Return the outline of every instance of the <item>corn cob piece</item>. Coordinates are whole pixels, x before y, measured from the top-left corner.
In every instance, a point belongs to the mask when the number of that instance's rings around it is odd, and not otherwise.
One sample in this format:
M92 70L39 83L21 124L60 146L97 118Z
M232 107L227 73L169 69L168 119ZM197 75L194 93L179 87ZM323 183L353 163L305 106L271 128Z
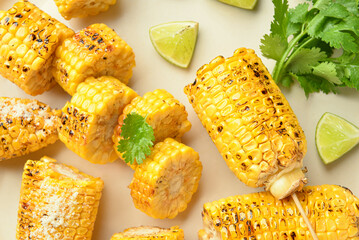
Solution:
M306 139L295 115L285 98L258 56L250 49L240 48L235 51L233 56L226 59L220 56L200 68L197 72L197 77L194 83L185 87L185 92L193 107L227 164L240 180L252 187L266 186L276 197L283 198L295 191L302 188L306 181L305 177L301 170L303 158L306 152Z
M57 131L58 121L61 114L61 110L53 110L47 105L36 100L25 99L4 97L0 97L0 161L3 160L25 155L38 150L57 141L58 137Z
M202 166L198 153L191 148L168 137L164 142L157 143L152 150L151 155L145 159L143 163L137 166L135 170L134 177L130 185L131 193L135 207L154 218L174 218L180 212L185 210L193 195L197 190L199 181L201 176Z
M140 226L142 227L137 227L129 228L124 231L120 233L117 233L112 236L111 240L149 240L155 239L172 240L183 240L184 238L184 234L183 230L176 226L166 229L157 227L145 226Z
M93 163L102 164L112 162L117 159L117 155L114 150L112 140L113 130L116 126L117 120L124 107L137 95L133 90L114 78L109 76L104 76L97 79L90 77L78 86L76 94L72 97L71 102L67 102L62 111L61 122L59 128L59 139L71 150L83 158Z
M38 95L52 88L56 83L51 73L52 63L56 49L64 39L71 36L75 33L63 24L51 17L29 2L25 1L21 1L14 4L12 8L7 11L0 14L0 74L17 85L27 93L31 95Z
M71 95L75 93L77 86L88 77L112 76L127 84L132 75L132 69L135 65L135 56L131 47L115 33L116 32L104 24L93 24L77 33L71 38L66 39L60 47L56 51L56 55L54 63L53 75L62 88Z
M65 19L69 20L72 18L81 17L85 17L98 14L101 12L107 11L109 9L110 5L114 5L116 2L116 0L54 0L57 6L60 13Z
M202 213L204 230L199 231L199 239L220 239L224 240L235 239L311 239L311 236L304 222L293 201L289 198L281 200L276 200L269 192L262 192L250 194L230 197L213 202L204 204L204 208ZM317 186L304 187L302 192L297 193L300 200L320 240L329 239L359 239L359 199L352 194L349 190L339 186L333 185L323 185Z
M56 239L73 240L77 239L90 240L94 226L103 187L103 181L83 173L72 167L56 163L56 160L44 156L40 161L28 160L24 168L19 206L16 239L21 240L30 239L35 240Z
M121 153L117 151L117 147L118 143L121 139L121 128L123 124L123 121L129 113L135 112L146 118L146 122L151 125L154 131L155 143L161 142L168 138L173 138L180 142L182 136L191 129L191 124L187 119L188 114L185 109L184 105L181 103L165 90L158 89L154 91L146 93L143 97L139 96L132 100L130 104L125 107L123 112L120 116L113 137L114 147L118 155L121 157ZM131 167L135 168L136 164L132 164Z

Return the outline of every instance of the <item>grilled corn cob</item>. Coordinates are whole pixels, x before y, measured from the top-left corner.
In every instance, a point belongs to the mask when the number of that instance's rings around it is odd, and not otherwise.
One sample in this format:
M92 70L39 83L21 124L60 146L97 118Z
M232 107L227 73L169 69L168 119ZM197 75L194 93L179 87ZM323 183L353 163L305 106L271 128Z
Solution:
M112 135L118 118L123 109L137 94L131 89L113 77L105 76L96 79L91 77L78 86L76 94L72 97L71 102L67 102L62 111L61 122L59 128L59 138L70 149L85 159L93 163L104 164L116 160L117 156L113 148Z
M135 170L134 177L129 187L131 190L131 195L136 208L137 208L154 218L174 218L180 212L185 210L193 195L197 190L198 184L201 176L202 166L198 153L191 148L168 137L164 142L157 143L152 150L151 155L145 159L143 163L137 166Z
M0 74L17 85L27 93L33 95L38 95L52 88L56 83L51 73L52 63L55 51L64 39L71 36L75 33L63 24L51 17L29 2L24 1L15 3L12 8L0 15Z
M204 204L204 208L202 213L204 229L199 232L199 239L210 239L214 240L219 239L225 240L234 239L311 239L311 236L304 222L293 201L289 198L282 200L277 200L267 192L262 192L258 193L230 197L213 202ZM320 240L329 239L333 240L348 239L359 239L359 199L352 194L349 190L339 186L333 185L323 185L317 186L304 187L302 192L297 193L300 200Z
M84 17L92 15L96 15L100 13L101 12L107 11L110 6L115 4L117 0L54 0L57 6L60 13L65 19L70 20L71 18L80 17Z
M120 233L118 233L112 236L111 240L134 240L132 239L141 240L150 240L154 239L173 240L182 240L184 239L184 235L183 230L176 226L167 229L156 227L144 226L140 226L142 227L137 227L129 228L124 231Z
M58 139L57 130L58 121L61 114L61 110L51 110L49 106L36 100L25 99L4 97L0 97L0 161L28 154L28 153L36 151L48 145L53 143Z
M200 68L197 72L197 77L194 83L185 87L185 92L194 109L220 152L230 168L240 180L252 187L266 186L277 198L283 198L302 187L306 181L305 177L301 170L303 158L306 152L306 139L296 117L285 98L258 56L250 49L241 48L236 50L233 56L226 59L220 56Z
M77 239L90 240L96 217L100 198L103 187L103 181L99 179L80 172L75 168L55 163L55 160L44 156L40 161L28 160L24 168L18 214L18 219L16 239L20 240L71 239Z
M117 147L118 143L121 139L121 128L123 124L123 121L129 113L135 112L146 118L146 122L151 125L154 131L155 143L161 142L168 138L173 138L180 141L182 136L191 129L191 124L187 119L188 114L186 111L184 106L168 92L161 89L154 90L156 91L146 93L143 97L139 96L132 100L130 104L125 107L123 112L118 119L118 123L113 136L114 147L119 156L121 157L121 153L117 151ZM135 165L131 165L131 167L135 167Z
M71 95L75 93L77 86L88 77L98 77L106 75L114 77L127 84L132 75L132 69L135 65L135 56L130 46L115 33L116 32L104 24L93 24L77 33L71 38L66 39L60 47L56 50L55 65L53 72L55 79L61 86L61 87Z

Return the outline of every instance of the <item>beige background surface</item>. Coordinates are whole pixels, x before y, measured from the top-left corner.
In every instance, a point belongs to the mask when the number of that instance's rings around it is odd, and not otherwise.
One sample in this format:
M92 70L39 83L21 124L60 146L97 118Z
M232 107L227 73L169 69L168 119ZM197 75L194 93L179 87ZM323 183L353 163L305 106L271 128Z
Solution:
M254 11L248 11L229 6L213 0L121 0L107 12L94 17L66 21L59 14L53 1L33 0L39 7L77 31L92 23L103 22L114 28L117 32L135 51L137 64L130 85L140 94L159 88L164 88L186 105L193 128L184 136L184 143L198 151L204 167L199 189L185 211L172 220L162 220L152 219L134 207L127 187L132 179L133 171L120 161L105 165L94 165L81 158L66 148L60 141L42 150L24 157L0 162L0 240L15 240L15 233L22 169L26 159L38 159L44 155L55 158L60 162L72 165L89 174L100 177L104 180L105 186L93 237L93 240L108 239L115 233L129 227L143 225L155 225L163 227L178 225L184 229L186 239L197 239L197 231L202 227L201 210L204 203L232 195L249 193L261 190L247 187L232 174L199 121L183 92L184 86L194 80L197 69L218 55L230 56L237 47L253 48L260 56L259 46L262 35L268 32L273 12L271 0L260 0ZM339 115L359 125L359 93L350 89L341 89L339 95L312 94L307 100L298 85L290 89L282 89L298 118L307 137L308 151L304 161L309 170L307 174L310 185L329 184L339 184L349 188L359 196L359 151L358 147L337 162L326 167L320 160L315 147L314 136L316 123L324 112L328 111ZM156 53L149 40L148 31L151 26L170 21L183 21L190 20L199 22L199 36L192 63L188 69L180 69L168 63ZM59 86L36 98L56 108L61 108L70 98ZM0 77L0 96L29 97L16 86L9 81ZM7 9L16 1L12 0L0 0L0 9ZM272 71L273 61L263 58L264 63Z

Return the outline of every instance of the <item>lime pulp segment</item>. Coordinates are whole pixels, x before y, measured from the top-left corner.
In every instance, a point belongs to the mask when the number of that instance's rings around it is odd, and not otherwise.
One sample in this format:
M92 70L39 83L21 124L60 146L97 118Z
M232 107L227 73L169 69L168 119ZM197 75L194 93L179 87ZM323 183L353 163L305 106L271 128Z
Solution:
M318 152L321 158L325 164L331 163L346 153L354 147L359 143L359 128L354 125L346 120L334 114L330 113L324 113L317 125L316 130L316 139L315 139Z
M229 5L235 6L240 8L252 10L255 6L257 2L257 0L217 0L224 3L225 3Z

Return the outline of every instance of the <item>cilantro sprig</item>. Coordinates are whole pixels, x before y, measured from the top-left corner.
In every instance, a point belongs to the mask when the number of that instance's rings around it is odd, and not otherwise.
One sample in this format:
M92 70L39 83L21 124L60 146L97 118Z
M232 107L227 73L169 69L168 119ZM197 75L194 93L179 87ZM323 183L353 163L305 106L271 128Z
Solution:
M121 152L124 159L126 163L131 163L132 165L135 161L140 165L146 157L146 156L150 155L154 140L155 140L153 128L147 123L145 118L138 114L133 112L126 116L121 127L121 132L120 136L123 138L118 142L117 148L119 152Z
M288 0L272 0L274 7L274 19L271 24L270 33L265 35L261 40L261 49L263 56L276 60L276 64L273 70L273 79L278 83L286 87L290 87L296 79L308 97L310 93L323 91L324 93L337 92L337 87L342 87L346 86L359 90L359 19L358 0L309 0L305 3L299 4L294 8L289 8Z

